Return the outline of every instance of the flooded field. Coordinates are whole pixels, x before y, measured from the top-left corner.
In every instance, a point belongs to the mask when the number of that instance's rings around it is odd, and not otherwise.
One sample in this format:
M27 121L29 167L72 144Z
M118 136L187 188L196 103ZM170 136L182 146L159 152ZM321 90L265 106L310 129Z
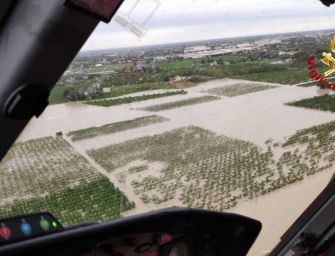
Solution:
M47 108L41 118L32 120L25 131L19 138L19 142L56 135L57 132L62 132L63 139L101 175L105 176L131 202L135 202L135 208L123 213L124 216L170 206L188 206L235 212L259 219L264 223L261 238L262 242L257 242L250 255L260 255L273 247L279 240L280 236L323 188L331 176L334 160L332 149L335 144L332 132L333 126L318 126L333 121L335 117L333 113L294 107L285 105L287 103L313 97L322 93L314 87L301 87L227 79L223 79L203 83L185 90L187 94L170 96L166 98L151 99L117 106L105 107L88 105L83 102L54 105ZM217 98L212 101L200 102L175 108L163 108L153 112L145 110L153 106L188 100L193 98L213 96L214 91ZM160 117L159 121L133 125L128 129L112 128L117 124L128 123L132 120L141 120L154 114ZM320 130L320 134L330 134L326 139L320 139L321 150L328 153L321 156L313 149L315 132ZM67 135L70 131L84 130L89 135L82 135L81 139L72 141ZM112 132L106 131L106 127L111 127ZM234 92L233 84L239 84ZM144 95L146 91L132 95ZM315 126L314 130L306 129Z

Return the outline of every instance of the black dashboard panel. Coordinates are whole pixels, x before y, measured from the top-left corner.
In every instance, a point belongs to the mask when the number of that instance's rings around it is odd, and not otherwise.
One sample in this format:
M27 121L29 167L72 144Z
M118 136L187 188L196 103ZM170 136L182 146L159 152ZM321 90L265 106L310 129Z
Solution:
M2 246L0 246L0 255L88 255L96 255L91 253L117 237L128 236L134 234L156 233L161 234L169 234L170 237L176 237L181 234L185 236L191 236L197 234L206 234L211 240L216 241L219 247L220 255L228 255L241 256L246 254L256 239L261 229L261 223L255 220L235 214L221 213L201 210L178 208L167 209L156 211L141 215L120 219L116 221L99 224L94 224L90 226L67 229L61 232Z
M20 241L29 239L40 236L46 235L52 233L59 232L64 230L62 226L51 214L47 213L39 213L39 214L19 216L14 218L2 219L0 221L0 246Z

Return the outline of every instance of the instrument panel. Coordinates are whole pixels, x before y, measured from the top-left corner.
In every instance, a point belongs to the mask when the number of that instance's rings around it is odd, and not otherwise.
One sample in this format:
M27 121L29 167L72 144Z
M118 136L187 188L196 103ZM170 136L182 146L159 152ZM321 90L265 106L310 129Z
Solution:
M20 216L12 218L4 219L0 220L0 246L32 238L52 233L58 232L64 230L62 226L51 214L47 213L41 213L37 214Z

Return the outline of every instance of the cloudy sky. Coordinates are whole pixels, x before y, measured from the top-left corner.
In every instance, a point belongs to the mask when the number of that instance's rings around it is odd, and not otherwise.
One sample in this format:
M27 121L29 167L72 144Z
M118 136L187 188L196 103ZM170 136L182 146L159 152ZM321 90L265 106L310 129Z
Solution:
M101 23L94 33L84 46L83 50L105 49L119 47L127 47L156 44L231 37L300 31L335 28L335 6L328 8L324 6L318 0L126 0L117 14L128 22L136 21L144 30L141 38L120 24L114 19L108 25ZM161 3L151 19L142 26L147 17L157 5L156 1ZM140 1L136 8L130 13L131 8L138 1Z

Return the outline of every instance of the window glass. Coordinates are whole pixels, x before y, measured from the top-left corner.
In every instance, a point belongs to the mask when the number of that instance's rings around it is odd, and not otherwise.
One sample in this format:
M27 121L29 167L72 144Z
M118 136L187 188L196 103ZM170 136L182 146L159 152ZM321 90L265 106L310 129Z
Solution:
M328 183L333 172L335 140L333 70L331 42L335 34L332 20L334 8L327 8L317 1L291 0L270 1L260 0L183 0L126 0L110 24L100 24L51 93L50 105L39 119L33 119L0 165L0 217L43 211L51 212L66 226L92 221L106 221L166 207L190 207L238 213L260 220L264 228L249 255L266 255L279 241L280 237Z

